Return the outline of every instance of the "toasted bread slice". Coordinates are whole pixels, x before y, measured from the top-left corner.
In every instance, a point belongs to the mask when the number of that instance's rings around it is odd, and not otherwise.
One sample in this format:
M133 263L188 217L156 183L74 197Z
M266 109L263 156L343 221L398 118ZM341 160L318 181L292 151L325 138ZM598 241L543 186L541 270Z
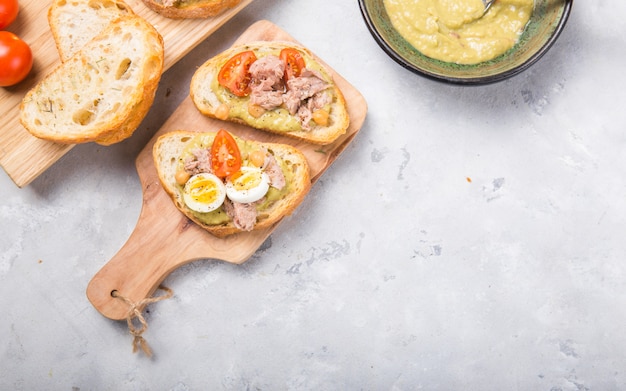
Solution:
M263 149L273 156L281 169L286 181L285 187L274 193L272 197L268 194L257 209L256 221L251 229L238 228L232 218L226 214L223 204L218 210L204 214L192 211L186 204L183 198L183 186L177 182L177 173L184 171L185 159L196 149L210 149L216 134L211 132L195 132L179 130L167 133L159 137L153 147L153 158L161 184L176 206L182 213L201 227L217 237L223 237L241 232L268 228L279 221L285 216L291 214L302 201L310 189L311 185L309 166L305 157L300 151L290 145L274 143L263 143L250 140L246 140L233 136L241 151L241 155L245 166L247 164L249 152L258 149Z
M190 93L192 100L200 112L207 116L244 124L262 130L317 144L330 144L346 132L349 125L349 117L344 96L334 81L330 72L308 49L290 42L271 42L259 41L233 47L210 59L197 69L191 80ZM250 95L241 97L236 95L219 83L218 78L221 69L233 56L246 51L254 51L257 60L270 55L280 57L281 49L292 48L299 51L305 63L305 68L313 71L322 78L327 87L316 95L324 94L326 102L323 109L325 122L317 122L309 119L299 120L299 112L294 116L283 104L261 112L250 110ZM287 83L283 83L282 99L286 99L288 88ZM300 107L305 106L310 99L303 99ZM253 77L251 84L256 82Z
M36 137L60 143L82 143L94 141L106 146L130 137L146 115L153 101L163 69L164 53L163 39L153 26L142 18L128 15L117 19L109 24L102 33L89 42L77 53L50 73L27 93L20 106L20 121L25 128Z
M88 42L103 31L112 21L126 15L134 15L133 11L127 4L120 0L53 0L48 12L48 22L61 59L64 63L77 52Z
M242 0L196 0L192 1L186 0L143 0L144 4L149 8L163 16L174 19L201 18L205 18L215 16L230 8L234 7L239 4Z

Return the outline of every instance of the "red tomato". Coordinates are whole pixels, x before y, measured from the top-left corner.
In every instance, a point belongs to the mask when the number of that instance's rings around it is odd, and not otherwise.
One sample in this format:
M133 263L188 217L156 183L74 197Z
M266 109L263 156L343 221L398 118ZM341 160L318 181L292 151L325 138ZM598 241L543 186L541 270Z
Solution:
M285 48L281 50L279 57L285 64L285 81L292 77L298 77L306 66L305 61L302 55L299 51L294 48Z
M0 86L4 87L16 84L24 79L31 70L33 62L32 52L28 44L12 33L7 31L0 31Z
M250 92L250 88L249 86L251 77L249 70L251 65L257 58L253 51L245 51L237 54L227 61L221 69L218 75L218 82L223 86L229 89L234 94L240 97L247 96Z
M19 9L19 5L17 0L0 0L0 30L3 30L11 24L16 18L18 14Z
M211 166L215 175L221 178L225 178L240 170L242 162L240 151L236 142L230 133L222 129L218 131L210 150Z

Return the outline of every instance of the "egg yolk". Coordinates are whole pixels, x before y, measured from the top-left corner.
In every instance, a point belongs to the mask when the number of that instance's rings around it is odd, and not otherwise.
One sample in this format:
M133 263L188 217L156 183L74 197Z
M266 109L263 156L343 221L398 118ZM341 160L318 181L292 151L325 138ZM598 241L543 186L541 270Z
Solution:
M233 188L239 191L244 190L248 190L257 187L261 184L262 180L262 172L254 170L255 171L239 171L231 176L229 179L232 184Z
M190 185L189 190L189 194L196 202L205 203L211 203L218 199L218 195L222 193L214 181L206 178L200 178L193 181Z

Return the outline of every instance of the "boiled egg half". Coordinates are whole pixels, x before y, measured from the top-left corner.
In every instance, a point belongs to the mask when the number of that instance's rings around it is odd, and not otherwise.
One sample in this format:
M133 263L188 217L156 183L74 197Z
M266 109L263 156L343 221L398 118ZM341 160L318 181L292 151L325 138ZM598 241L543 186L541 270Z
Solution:
M183 200L188 207L196 212L207 213L217 209L221 206L225 199L226 195L226 189L224 184L220 178L210 173L201 173L193 176L186 182L183 191Z
M263 198L269 189L269 176L258 167L242 166L239 171L229 176L226 182L226 194L230 200L241 203L251 203Z

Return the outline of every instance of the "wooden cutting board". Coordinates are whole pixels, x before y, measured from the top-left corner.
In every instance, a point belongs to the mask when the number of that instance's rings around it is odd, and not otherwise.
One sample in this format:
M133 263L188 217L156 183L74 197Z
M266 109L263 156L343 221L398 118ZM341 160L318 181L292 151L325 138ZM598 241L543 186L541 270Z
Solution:
M177 109L138 156L136 164L143 191L143 204L137 224L129 239L119 252L93 277L87 288L87 296L94 307L106 317L117 320L124 319L129 307L119 299L111 296L112 291L116 291L135 302L152 295L166 276L181 265L200 259L217 259L236 264L244 263L269 236L279 223L266 230L241 233L221 239L213 236L185 217L175 206L161 186L152 158L152 147L157 138L164 133L176 130L207 131L215 132L223 128L243 138L267 142L276 142L294 145L304 153L310 166L312 180L314 184L356 136L366 117L367 105L362 95L342 77L321 61L328 67L346 99L350 118L350 126L346 134L331 145L319 146L263 132L241 125L231 124L206 117L199 113L190 97L183 101ZM267 21L259 21L248 28L234 43L243 43L255 40L280 40L295 41L292 37L275 25ZM313 205L320 208L324 205Z
M51 2L42 0L20 0L20 12L16 21L6 29L15 33L30 45L34 58L33 68L28 78L15 86L0 89L0 165L19 188L30 183L71 149L74 145L62 145L35 138L23 128L19 121L19 105L25 93L47 74L61 63L47 20L47 13ZM163 37L165 48L164 71L169 68L246 6L254 0L242 0L239 5L215 17L206 19L175 20L163 17L147 8L141 0L124 0L138 14L151 22Z

